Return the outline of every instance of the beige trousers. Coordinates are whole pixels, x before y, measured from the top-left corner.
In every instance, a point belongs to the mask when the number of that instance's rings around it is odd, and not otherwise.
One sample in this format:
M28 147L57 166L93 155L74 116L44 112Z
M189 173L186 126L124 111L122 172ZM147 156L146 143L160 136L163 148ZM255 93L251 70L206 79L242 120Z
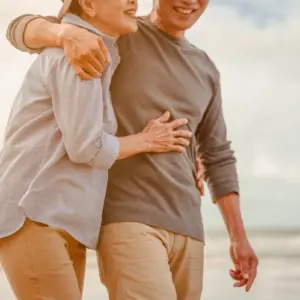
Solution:
M82 294L85 271L86 251L85 247L79 243L69 235L63 231L27 220L24 225L17 233L0 240L0 263L18 300L81 300Z
M108 290L110 300L199 300L201 296L203 276L203 254L204 246L202 242L180 235L138 223L114 223L102 226L98 248L98 262L100 267L102 279Z

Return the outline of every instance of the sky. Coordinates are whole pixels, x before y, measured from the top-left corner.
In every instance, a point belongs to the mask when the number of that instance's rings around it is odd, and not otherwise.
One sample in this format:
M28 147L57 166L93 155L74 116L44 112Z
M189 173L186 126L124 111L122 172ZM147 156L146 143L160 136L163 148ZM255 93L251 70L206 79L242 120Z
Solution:
M250 228L264 227L281 228L300 227L300 121L299 117L300 113L300 0L258 0L212 0L206 12L187 34L188 39L196 46L206 51L216 64L221 74L223 94L223 106L228 129L228 133L238 160L238 171L240 176L242 209L246 225ZM61 4L60 0L12 0L0 2L0 67L0 87L2 98L0 105L0 142L1 140L11 105L22 81L24 74L35 57L17 51L9 45L5 38L6 28L10 20L22 14L31 13L53 15L57 14ZM203 202L203 212L205 224L209 228L218 228L222 226L222 221L216 208L206 196ZM152 0L140 0L140 14L145 14L150 11Z

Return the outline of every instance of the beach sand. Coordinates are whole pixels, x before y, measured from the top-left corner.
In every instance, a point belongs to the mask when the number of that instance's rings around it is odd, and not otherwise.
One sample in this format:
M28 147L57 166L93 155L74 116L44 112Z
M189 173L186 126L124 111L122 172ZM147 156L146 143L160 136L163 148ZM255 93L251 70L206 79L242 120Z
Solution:
M230 259L228 253L228 242L226 236L222 233L208 233L206 250L204 288L202 300L300 300L300 232L291 232L271 233L266 232L261 233L250 234L250 239L260 258L259 272L257 280L251 292L247 293L241 289L232 288L233 283L228 275L228 271L231 266ZM108 300L107 294L105 288L99 283L95 254L89 251L88 258L84 295L83 300ZM15 300L4 274L0 272L0 300Z

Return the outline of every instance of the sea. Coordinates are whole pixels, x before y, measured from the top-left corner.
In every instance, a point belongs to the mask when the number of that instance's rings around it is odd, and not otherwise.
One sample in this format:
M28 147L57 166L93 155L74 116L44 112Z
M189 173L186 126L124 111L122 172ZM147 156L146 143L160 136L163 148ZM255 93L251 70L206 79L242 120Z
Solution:
M229 270L232 266L229 254L229 245L227 235L224 231L218 230L206 231L204 292L201 300L300 300L300 230L255 230L248 232L249 239L255 249L260 260L257 279L251 291L247 294L245 290L233 287L233 282L228 274ZM108 296L104 286L99 281L95 254L92 252L88 252L87 270L83 300L108 300ZM16 300L3 273L0 270L0 300Z

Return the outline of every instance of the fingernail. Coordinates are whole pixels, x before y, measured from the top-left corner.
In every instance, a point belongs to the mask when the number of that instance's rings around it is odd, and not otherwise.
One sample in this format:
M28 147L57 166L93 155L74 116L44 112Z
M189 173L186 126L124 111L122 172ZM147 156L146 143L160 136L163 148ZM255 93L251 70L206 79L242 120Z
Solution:
M247 274L243 274L243 278L245 279L249 279L249 275Z

